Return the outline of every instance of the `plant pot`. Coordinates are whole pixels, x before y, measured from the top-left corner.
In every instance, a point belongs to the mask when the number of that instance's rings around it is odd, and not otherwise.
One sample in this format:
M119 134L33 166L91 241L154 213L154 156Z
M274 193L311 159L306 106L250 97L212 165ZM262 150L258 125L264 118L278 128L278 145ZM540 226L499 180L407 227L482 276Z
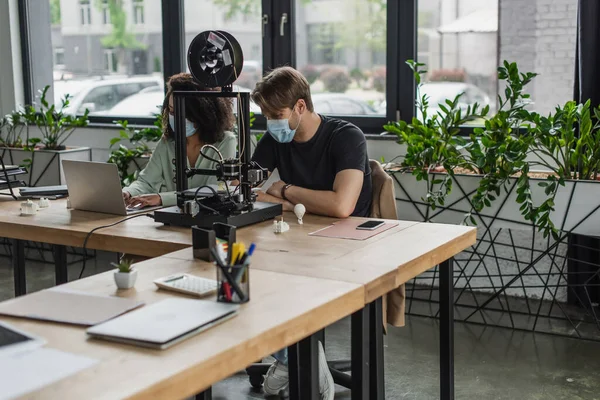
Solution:
M3 158L5 164L16 165L24 165L28 163L24 160L30 159L32 163L28 169L28 173L21 178L30 186L45 186L64 185L66 184L62 167L62 160L92 161L91 147L74 147L63 150L55 150L37 149L32 152L17 148L4 148L0 150L0 154Z
M395 180L395 188L398 216L400 220L426 221L442 223L460 224L472 207L469 200L479 185L482 175L466 175L456 174L451 194L446 197L444 206L437 206L434 211L423 199L428 195L425 181L417 181L415 177L409 173L393 173ZM559 186L555 199L555 208L550 217L557 228L563 231L584 235L600 236L600 181L567 180L564 186ZM485 208L478 214L472 213L480 229L487 227L526 230L532 231L533 227L530 221L525 220L521 214L517 201L516 184L517 178L510 178L508 185L508 193L503 189L491 206ZM533 203L537 205L544 201L547 197L544 192L544 188L537 184L546 180L539 178L530 178ZM431 179L442 179L446 174L432 173Z
M117 269L114 273L114 278L116 285L119 289L129 289L134 286L137 279L138 273L137 269L132 268L131 272L121 272Z

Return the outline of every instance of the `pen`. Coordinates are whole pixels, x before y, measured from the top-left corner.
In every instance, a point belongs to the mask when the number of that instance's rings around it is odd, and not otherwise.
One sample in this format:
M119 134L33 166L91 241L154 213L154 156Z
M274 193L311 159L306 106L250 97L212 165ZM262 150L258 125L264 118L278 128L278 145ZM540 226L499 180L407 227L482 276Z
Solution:
M231 286L240 298L241 299L245 299L245 295L237 284L233 279L226 266L222 262L214 248L211 248L210 250L214 259L217 263L219 268L221 268L223 274L226 280L227 286ZM229 298L231 300L231 292Z

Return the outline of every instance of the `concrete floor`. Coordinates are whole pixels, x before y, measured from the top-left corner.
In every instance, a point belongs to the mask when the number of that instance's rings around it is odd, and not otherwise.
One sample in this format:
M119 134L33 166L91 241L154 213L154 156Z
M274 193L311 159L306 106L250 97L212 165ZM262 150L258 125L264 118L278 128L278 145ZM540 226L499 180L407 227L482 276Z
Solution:
M532 333L460 323L455 323L455 383L457 399L600 399L600 343ZM438 324L434 319L408 316L405 328L390 328L385 340L386 399L439 399ZM263 394L252 391L245 374L238 374L216 385L213 390L213 399L218 400L263 399ZM347 359L349 355L349 320L343 320L326 330L326 351L329 359ZM54 282L54 265L30 261L27 264L28 291L33 291L52 286ZM0 256L0 300L11 298L13 294L12 271L9 258ZM115 256L109 253L98 253L97 259L88 261L85 276L111 269L109 262L114 260ZM72 280L79 274L81 263L73 263L69 269L69 275ZM335 399L350 399L349 391L338 387ZM40 253L34 249L27 251L30 258L40 258ZM1 247L0 252L6 254L6 250ZM52 260L47 252L47 259Z

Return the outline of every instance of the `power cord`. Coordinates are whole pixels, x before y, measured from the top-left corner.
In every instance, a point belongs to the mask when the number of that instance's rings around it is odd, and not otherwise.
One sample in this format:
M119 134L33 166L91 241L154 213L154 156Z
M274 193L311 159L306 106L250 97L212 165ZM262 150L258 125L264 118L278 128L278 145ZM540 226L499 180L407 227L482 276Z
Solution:
M149 214L143 213L128 217L111 224L97 227L88 232L85 238L83 245L83 251L85 255L87 243L92 234L98 230L107 228L112 227L126 221L143 216L148 217L154 219L154 214ZM78 279L81 279L85 270L87 257L84 256L82 267Z
M218 195L217 191L213 188L212 187L207 185L204 185L197 188L194 195L194 200L198 206L212 212L212 213L217 214L219 213L214 209L208 206L207 206L199 201L198 196L199 193L202 188L207 188L212 191L214 196L217 197Z

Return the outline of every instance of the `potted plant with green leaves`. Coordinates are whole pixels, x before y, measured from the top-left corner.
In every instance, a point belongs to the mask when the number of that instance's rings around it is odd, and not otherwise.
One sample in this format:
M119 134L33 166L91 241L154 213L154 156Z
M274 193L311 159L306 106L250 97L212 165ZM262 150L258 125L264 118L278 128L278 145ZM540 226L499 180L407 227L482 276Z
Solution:
M590 198L600 198L600 182L594 181L600 167L600 109L591 110L589 103L583 104L568 102L547 116L528 111L529 95L524 90L537 74L519 72L517 64L505 62L498 70L498 78L505 83L504 95L499 96L499 112L488 116L486 108L479 113L477 104L464 111L456 107L458 97L441 105L436 115L428 116L428 100L425 95L417 99L417 108L421 115L410 123L399 121L385 125L385 129L398 137L398 142L406 148L404 160L392 169L397 185L396 193L401 203L398 210L400 219L424 220L451 223L464 222L486 227L530 229L535 227L543 232L544 236L552 235L557 238L561 230L584 234L597 234L598 219L597 206ZM482 118L485 126L476 128L468 138L460 136L460 125L470 118ZM410 62L419 87L424 71L421 64Z
M108 161L117 165L122 186L124 187L129 185L136 179L138 174L146 165L152 152L151 144L159 141L162 136L162 117L159 113L155 118L153 126L137 129L129 125L128 121L124 120L114 122L120 127L119 136L111 139L110 144L111 149L118 144L118 148L111 151ZM122 142L127 142L129 146L122 144Z
M138 271L132 265L132 261L127 259L123 259L118 263L110 263L118 269L114 273L114 278L116 285L119 289L129 289L133 287L137 279Z
M27 167L28 173L25 179L29 186L48 186L65 184L62 168L62 159L87 161L91 160L91 149L87 147L66 147L66 140L78 129L88 125L88 116L87 112L82 116L74 116L65 114L64 109L68 106L70 96L66 95L62 100L60 106L50 105L47 98L50 86L46 86L43 90L39 91L39 105L27 106L13 113L8 123L9 128L3 136L4 149L2 154L6 162Z

